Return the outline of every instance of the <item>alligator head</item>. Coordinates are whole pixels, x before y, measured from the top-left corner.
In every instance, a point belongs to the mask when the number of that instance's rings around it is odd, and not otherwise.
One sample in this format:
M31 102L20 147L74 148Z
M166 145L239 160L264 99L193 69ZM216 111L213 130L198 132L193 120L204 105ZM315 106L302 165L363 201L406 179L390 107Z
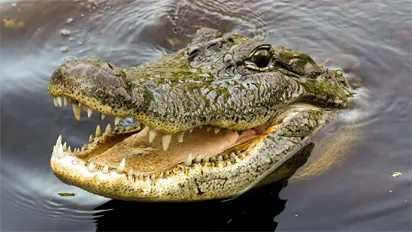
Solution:
M200 29L188 47L154 61L134 67L121 68L111 63L90 59L80 60L74 59L66 61L53 73L49 85L49 92L54 98L55 106L63 106L71 102L76 119L80 119L82 106L89 116L95 111L100 112L101 117L112 114L115 118L115 127L108 125L104 131L98 126L95 133L81 149L72 149L59 137L53 151L51 166L55 174L63 181L97 194L113 198L130 200L165 201L188 201L231 197L242 193L254 185L295 154L325 122L332 113L349 107L350 95L348 84L341 71L327 69L316 64L308 55L280 46L274 46L249 38L231 34L224 35L213 29ZM137 119L140 124L124 126L121 118L129 116Z

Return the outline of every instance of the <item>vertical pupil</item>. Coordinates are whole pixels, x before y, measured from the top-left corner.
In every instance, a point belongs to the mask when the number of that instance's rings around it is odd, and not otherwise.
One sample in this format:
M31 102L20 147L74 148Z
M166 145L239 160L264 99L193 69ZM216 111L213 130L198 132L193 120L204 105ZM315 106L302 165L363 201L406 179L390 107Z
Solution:
M270 52L267 50L262 50L264 49L256 51L254 55L253 56L253 62L260 68L262 68L267 67L270 61Z

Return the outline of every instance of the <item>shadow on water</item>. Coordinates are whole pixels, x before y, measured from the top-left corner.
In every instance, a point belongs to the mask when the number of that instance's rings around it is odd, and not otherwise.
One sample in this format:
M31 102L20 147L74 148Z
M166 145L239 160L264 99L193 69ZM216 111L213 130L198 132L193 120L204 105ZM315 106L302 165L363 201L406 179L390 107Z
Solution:
M216 200L188 203L162 203L132 202L112 200L94 209L102 212L97 214L97 231L127 231L144 230L159 231L182 230L200 230L204 231L213 230L247 230L274 231L279 224L273 219L284 210L287 200L280 199L279 194L281 190L287 186L288 180L300 167L306 163L314 147L313 143L306 146L295 156L286 162L278 169L261 182L268 180L275 180L275 182L252 190L232 200L226 201Z

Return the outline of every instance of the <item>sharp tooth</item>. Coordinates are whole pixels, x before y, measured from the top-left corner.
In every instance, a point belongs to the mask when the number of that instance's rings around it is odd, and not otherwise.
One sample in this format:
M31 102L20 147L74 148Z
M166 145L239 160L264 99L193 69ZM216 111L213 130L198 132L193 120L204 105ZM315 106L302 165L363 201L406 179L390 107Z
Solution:
M190 153L187 158L186 157L185 164L186 166L190 166L192 163L192 154Z
M218 132L222 129L220 128L214 128L214 132L215 134L220 133Z
M206 131L207 130L208 133L211 129L211 127L207 127Z
M165 152L168 148L172 138L172 134L166 134L168 135L164 135L162 138L163 151L164 150Z
M178 134L177 142L178 141L180 143L184 142L183 141L183 139L185 132L184 131Z
M90 172L94 172L95 168L95 166L93 162L92 163L91 161L87 167L88 171Z
M149 143L152 143L157 134L157 131L153 129L150 129L149 134Z
M70 145L68 148L68 152L72 153L72 150Z
M56 145L54 145L53 148L53 152L52 153L53 155L57 155Z
M118 174L122 174L124 172L125 164L126 161L125 158L123 158L116 171Z
M115 117L115 125L119 124L120 120L121 120L121 117Z
M190 130L189 128L189 133L192 133L193 132L193 128L191 128Z
M87 112L88 118L90 118L92 116L93 110L89 108L88 107Z
M78 104L75 103L72 105L73 109L74 115L77 120L80 120L81 116L81 110L79 105L80 105L80 103Z
M200 163L202 159L201 158L200 154L198 154L195 159L196 164L197 163Z
M109 171L107 163L104 167L102 172L105 174L108 174L109 172Z
M103 120L104 120L104 119L106 116L107 115L101 114L100 115L100 119Z
M68 100L66 99L68 98L64 96L63 99L64 106L67 106Z
M129 170L128 173L128 177L131 178L133 177L133 170Z
M100 137L102 135L100 126L98 125L96 128L95 135L96 137Z
M57 147L61 146L62 141L62 137L60 134L56 142L56 147L59 148Z
M64 155L63 147L61 146L60 145L57 152L57 156L60 158L62 158Z
M63 145L63 150L67 150L67 144L66 141Z
M55 107L59 106L58 100L57 97L53 97L53 100Z
M106 127L105 132L106 135L110 134L112 130L111 127L111 126L109 123Z
M220 154L217 158L218 161L223 161L223 158Z
M89 139L89 143L92 143L93 141L93 135L90 135Z
M57 101L59 106L62 107L63 106L63 102L62 97L57 97Z

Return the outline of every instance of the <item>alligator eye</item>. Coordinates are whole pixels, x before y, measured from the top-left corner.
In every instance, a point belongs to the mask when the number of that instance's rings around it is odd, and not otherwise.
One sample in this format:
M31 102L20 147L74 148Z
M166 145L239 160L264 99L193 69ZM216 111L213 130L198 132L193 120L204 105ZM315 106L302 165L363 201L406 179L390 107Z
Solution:
M252 55L250 59L256 66L260 68L264 68L268 66L271 60L271 54L269 50L265 49L259 49Z

